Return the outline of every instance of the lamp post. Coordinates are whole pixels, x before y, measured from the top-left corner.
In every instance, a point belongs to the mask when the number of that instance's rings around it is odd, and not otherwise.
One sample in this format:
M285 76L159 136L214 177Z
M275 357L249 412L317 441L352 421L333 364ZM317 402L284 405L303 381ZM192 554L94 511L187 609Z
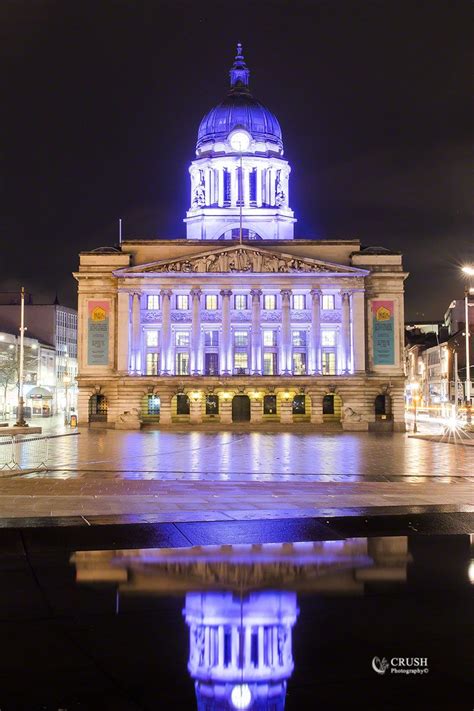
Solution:
M417 382L413 382L411 386L413 403L414 403L414 416L413 433L417 433L418 432L417 425L417 405L418 397L419 383Z
M24 331L26 330L24 324L24 287L21 287L20 318L20 346L19 369L19 384L18 393L19 395L17 411L17 421L15 424L16 427L29 427L24 418L24 403L23 392L24 370Z
M466 367L465 392L466 406L468 409L468 415L471 403L471 388L470 365L470 338L469 315L469 307L473 305L469 303L469 295L474 291L466 285L465 290L465 330L466 352ZM474 267L470 266L464 266L462 269L463 273L469 276L474 276Z

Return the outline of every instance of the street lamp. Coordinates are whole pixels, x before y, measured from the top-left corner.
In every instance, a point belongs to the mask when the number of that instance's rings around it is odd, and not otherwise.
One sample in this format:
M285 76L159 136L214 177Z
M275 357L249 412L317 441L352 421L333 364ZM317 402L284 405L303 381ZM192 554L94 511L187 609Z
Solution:
M24 333L26 329L24 323L24 287L21 287L20 318L20 346L19 369L19 383L18 394L17 421L15 424L16 427L29 427L24 418L24 400L23 396L24 378Z
M466 350L466 381L465 391L466 405L468 409L468 416L471 403L471 388L470 365L470 340L469 313L468 308L474 304L469 304L469 296L474 290L470 288L466 284L465 291L465 328ZM474 266L467 265L462 268L463 273L469 276L474 276Z
M417 433L417 403L418 397L419 383L414 381L411 385L412 397L414 405L414 416L413 433Z

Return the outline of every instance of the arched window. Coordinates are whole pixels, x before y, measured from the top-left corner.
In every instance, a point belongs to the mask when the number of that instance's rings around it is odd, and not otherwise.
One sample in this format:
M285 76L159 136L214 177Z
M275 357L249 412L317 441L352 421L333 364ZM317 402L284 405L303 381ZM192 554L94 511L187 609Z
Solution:
M182 393L177 393L177 415L190 415L190 403L189 398L186 394Z
M292 406L292 413L295 415L305 415L305 394L295 395Z
M219 399L217 395L208 395L206 398L205 409L206 415L217 415L219 412Z

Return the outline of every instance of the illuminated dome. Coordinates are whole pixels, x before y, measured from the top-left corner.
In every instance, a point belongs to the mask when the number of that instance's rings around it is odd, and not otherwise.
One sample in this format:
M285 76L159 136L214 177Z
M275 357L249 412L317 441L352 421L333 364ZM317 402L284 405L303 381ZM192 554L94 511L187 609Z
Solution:
M253 97L248 88L249 72L242 54L242 46L238 44L234 65L230 71L230 89L224 100L206 114L200 123L196 148L199 150L203 145L210 142L225 141L231 132L237 128L242 128L249 132L254 141L274 143L276 152L281 152L283 148L281 128L275 115Z

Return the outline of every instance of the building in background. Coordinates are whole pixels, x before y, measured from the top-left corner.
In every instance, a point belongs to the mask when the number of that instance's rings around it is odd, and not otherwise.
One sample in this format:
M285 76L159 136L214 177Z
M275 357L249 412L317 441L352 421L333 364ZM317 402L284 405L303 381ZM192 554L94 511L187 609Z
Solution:
M77 311L71 308L63 306L56 299L54 304L35 304L31 294L27 294L25 302L25 313L26 337L34 339L45 348L53 349L55 373L54 382L54 393L51 408L54 413L69 412L77 407ZM20 314L20 294L15 292L0 292L0 329L11 334L19 334ZM50 368L50 359L48 354L43 368Z
M228 95L201 120L194 159L190 167L190 207L186 216L186 240L129 240L118 246L81 253L77 278L79 294L79 422L99 426L139 428L141 423L259 422L340 422L345 429L404 429L404 273L401 254L381 247L363 247L358 239L334 240L299 239L294 236L295 217L289 206L289 164L283 157L283 137L277 118L249 93L249 73L239 47L230 75Z
M54 348L35 339L25 336L24 343L24 396L26 417L36 416L47 417L55 415L56 387L56 354ZM19 394L18 390L20 337L11 333L0 332L0 418L6 419L15 417Z

